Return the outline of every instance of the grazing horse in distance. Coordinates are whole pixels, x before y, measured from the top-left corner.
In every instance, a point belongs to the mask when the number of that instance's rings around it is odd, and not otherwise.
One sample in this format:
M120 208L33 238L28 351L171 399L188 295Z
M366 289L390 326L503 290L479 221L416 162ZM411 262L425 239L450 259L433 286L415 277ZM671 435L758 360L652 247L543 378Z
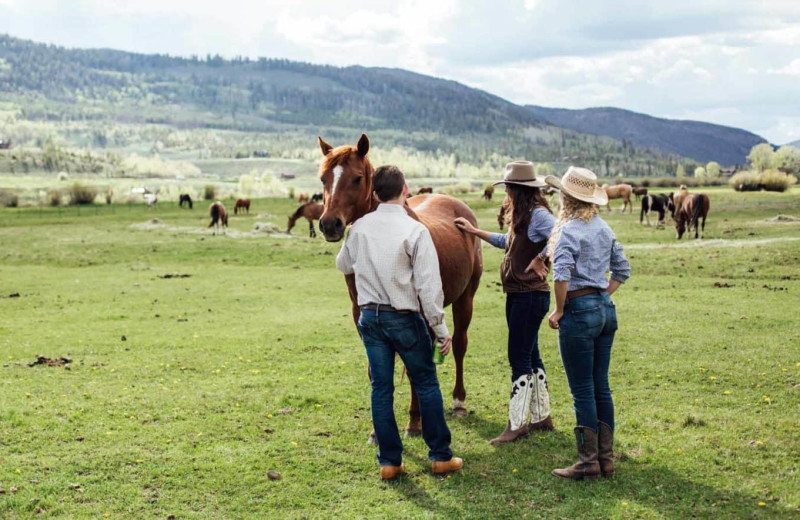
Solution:
M663 225L665 222L669 201L668 196L663 194L647 194L642 197L641 202L640 223L641 225L646 217L647 226L651 226L649 216L651 212L657 212L658 214L657 227Z
M149 193L144 193L143 197L147 204L148 209L151 209L155 206L158 201L158 197L156 194L147 192Z
M702 192L697 194L689 194L682 198L680 209L676 211L675 220L677 233L676 237L679 241L686 229L690 234L693 227L694 228L696 240L698 237L698 229L700 229L700 237L704 237L704 229L706 218L710 208L710 201L708 196ZM700 218L702 218L702 227L700 227Z
M483 196L486 201L491 201L494 191L494 187L490 185L491 186L489 186L485 188Z
M234 212L236 216L240 210L244 213L245 211L249 216L250 203L250 199L246 198L241 198L236 200L234 207Z
M219 200L210 205L209 210L209 214L211 218L211 222L208 226L210 229L212 226L216 228L212 234L216 235L219 231L221 225L223 234L228 226L228 215L224 206Z
M475 225L477 221L475 215L465 203L453 197L439 194L430 194L408 198L406 209L410 217L420 221L429 231L438 254L445 306L452 305L454 331L452 337L456 376L453 398L453 413L465 417L464 359L468 343L467 333L472 317L474 296L479 286L483 267L480 240L459 230L454 224L454 218L463 217ZM368 157L369 141L366 135L362 134L356 146L340 146L335 149L320 137L319 142L324 158L320 167L319 177L324 187L325 199L324 212L319 223L320 229L328 242L339 242L344 236L346 227L377 207L373 192L372 176L374 169ZM418 435L422 432L418 400L412 381L407 435ZM360 315L354 275L346 275L345 279L351 299L353 319L357 322Z
M431 187L422 187L417 191L417 195L426 194L432 194L433 192L433 188Z
M668 207L669 211L673 219L675 219L677 209L681 207L682 199L689 195L688 189L685 185L681 185L678 192L674 193L672 192L667 195L669 200Z
M310 199L308 193L301 193L297 195L297 199L298 203L306 203L310 201Z
M298 207L296 211L288 218L286 233L289 234L299 218L303 217L307 219L309 223L309 238L316 238L316 233L313 221L315 220L319 220L323 213L324 209L324 205L313 202L308 202Z
M188 204L189 208L189 209L193 209L193 203L192 199L189 194L180 194L179 199L179 207L183 208L184 204Z
M632 191L635 196L635 200L639 200L641 196L644 196L648 194L648 189L645 187L637 187L632 189Z
M314 193L311 197L311 202L322 202L323 200L323 193Z
M612 199L623 198L623 203L622 212L624 213L626 207L630 207L630 213L632 213L632 204L630 198L632 191L631 185L627 184L620 184L612 186L606 184L601 187L606 192L608 199L608 203L606 204L608 211L611 211L610 202Z

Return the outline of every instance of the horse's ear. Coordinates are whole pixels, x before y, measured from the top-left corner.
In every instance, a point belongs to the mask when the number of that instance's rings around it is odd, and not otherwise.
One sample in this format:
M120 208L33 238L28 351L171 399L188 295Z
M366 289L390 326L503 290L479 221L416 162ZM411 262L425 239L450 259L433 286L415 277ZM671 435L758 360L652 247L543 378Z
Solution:
M318 140L323 156L327 156L329 152L334 148L329 144L320 136L318 136Z
M357 144L358 153L361 157L365 157L368 153L369 149L369 140L366 134L362 134Z

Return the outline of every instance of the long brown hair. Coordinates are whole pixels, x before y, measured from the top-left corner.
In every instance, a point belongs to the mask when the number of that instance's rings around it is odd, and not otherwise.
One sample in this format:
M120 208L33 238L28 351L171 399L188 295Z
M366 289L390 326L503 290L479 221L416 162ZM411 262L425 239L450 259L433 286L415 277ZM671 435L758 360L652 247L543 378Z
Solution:
M552 214L552 211L546 199L539 188L513 184L506 184L506 197L511 200L510 231L513 234L519 234L525 236L530 222L532 212L537 205L543 207Z

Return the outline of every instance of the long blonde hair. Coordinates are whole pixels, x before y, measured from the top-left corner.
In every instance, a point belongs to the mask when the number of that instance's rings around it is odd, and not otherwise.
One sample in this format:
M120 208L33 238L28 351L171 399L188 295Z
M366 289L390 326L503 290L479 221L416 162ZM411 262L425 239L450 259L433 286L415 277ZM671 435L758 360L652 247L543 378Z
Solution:
M552 262L556 244L560 236L561 228L568 222L575 219L579 219L587 223L598 214L598 209L595 204L581 201L561 191L561 202L557 220L555 224L549 240L547 252Z

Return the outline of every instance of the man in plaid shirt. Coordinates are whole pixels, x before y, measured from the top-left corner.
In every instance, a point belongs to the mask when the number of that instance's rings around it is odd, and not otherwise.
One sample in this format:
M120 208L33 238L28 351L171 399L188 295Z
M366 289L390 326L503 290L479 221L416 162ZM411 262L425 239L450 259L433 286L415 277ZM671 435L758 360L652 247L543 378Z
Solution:
M377 457L381 466L381 479L390 480L403 473L402 454L403 448L393 410L393 383L395 354L400 355L419 399L424 439L428 447L434 475L461 470L464 461L453 456L450 447L451 435L445 420L442 397L432 357L434 345L428 332L429 325L437 339L437 347L445 355L450 351L451 339L444 319L442 286L437 254L429 232L425 226L409 216L404 206L409 192L402 173L396 166L383 166L376 170L373 177L374 195L380 203L375 211L364 216L353 224L336 261L338 269L346 274L354 274L360 312L358 327L367 352L372 380L371 405L373 422L379 449Z

